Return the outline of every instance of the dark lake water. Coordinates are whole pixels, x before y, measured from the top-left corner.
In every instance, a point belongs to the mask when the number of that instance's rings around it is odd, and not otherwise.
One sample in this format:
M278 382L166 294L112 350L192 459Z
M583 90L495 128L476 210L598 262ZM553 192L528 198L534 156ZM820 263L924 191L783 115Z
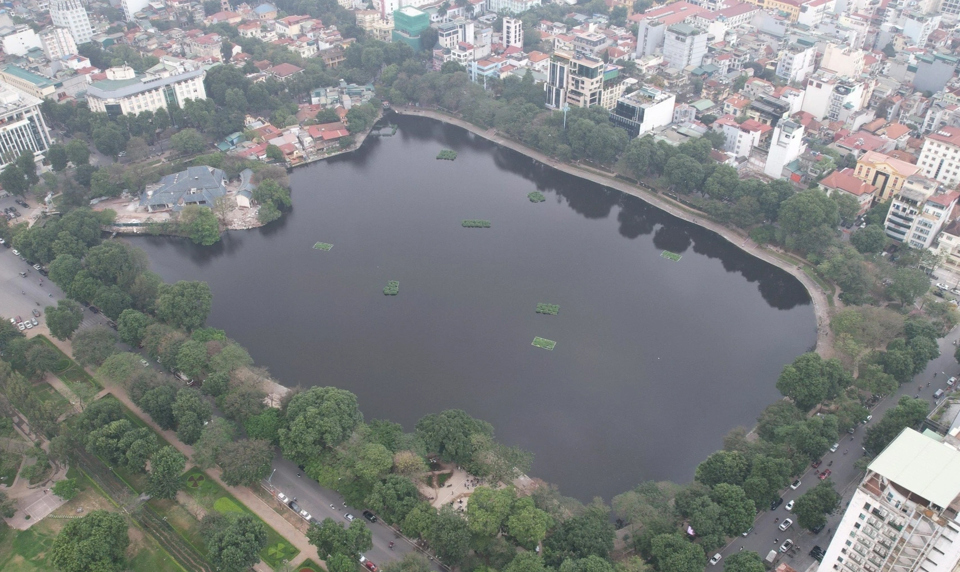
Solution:
M559 485L563 493L586 500L597 494L608 499L646 479L689 481L697 464L721 446L723 434L738 425L752 426L761 409L779 397L774 385L782 366L815 344L816 324L809 297L799 282L784 272L746 254L717 235L677 219L633 197L558 172L460 129L422 118L398 118L401 130L392 138L370 138L360 151L295 171L292 176L294 207L281 221L261 230L229 232L216 247L199 247L178 239L136 238L131 242L147 251L153 268L167 280L205 280L215 294L209 325L225 329L285 386L336 385L357 394L366 419L389 418L411 430L421 415L458 407L493 424L500 440L535 452L533 475ZM492 229L462 229L462 219L490 219ZM557 317L535 314L537 302L561 305ZM531 346L535 335L557 341L554 352ZM400 280L400 295L391 298L381 293L388 280ZM454 162L434 159L444 147L460 153ZM525 196L535 189L544 193L548 201L534 205ZM684 255L678 263L659 256L664 249ZM335 244L330 252L311 249L319 241Z

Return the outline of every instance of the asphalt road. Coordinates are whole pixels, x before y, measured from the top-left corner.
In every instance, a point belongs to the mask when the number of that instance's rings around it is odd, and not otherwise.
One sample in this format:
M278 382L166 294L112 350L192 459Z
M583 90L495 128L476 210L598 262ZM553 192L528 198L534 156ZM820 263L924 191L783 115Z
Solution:
M802 485L796 490L786 489L781 493L784 503L774 512L767 510L759 514L748 536L736 538L720 552L725 558L742 550L753 550L764 559L770 550L778 550L779 562L785 562L800 572L808 570L816 561L808 554L815 544L826 550L832 538L832 531L836 529L853 494L864 474L853 467L855 462L863 456L862 443L866 428L861 424L852 435L844 434L836 453L825 453L820 469L815 470L809 467L800 477ZM953 344L960 339L960 328L956 328L939 341L941 356L930 363L927 368L910 383L902 385L896 393L881 401L871 412L873 419L871 423L878 421L888 409L895 407L898 400L905 395L913 397L919 393L920 397L928 399L932 406L934 402L932 395L938 389L949 389L946 384L948 377L960 375L960 365L953 356L956 348ZM784 509L785 505L819 483L816 473L827 468L832 470L831 479L842 496L841 509L837 514L829 515L826 528L816 535L798 526L795 518ZM779 547L788 538L794 541L797 549L786 556L779 553ZM776 519L781 522L786 518L792 518L794 523L787 531L780 531ZM708 565L708 570L721 570L724 560L715 566ZM918 391L918 384L923 387Z
M397 538L393 530L381 521L372 524L362 517L363 509L358 507L344 507L343 498L337 493L320 485L302 473L294 463L278 455L274 458L272 475L268 479L270 485L290 498L296 498L298 504L318 521L322 521L328 517L347 525L345 514L349 513L362 522L372 531L373 547L363 555L380 567L392 560L399 560L403 555L417 549L402 537ZM431 567L438 572L447 572L434 560ZM395 543L394 550L389 548L390 541Z

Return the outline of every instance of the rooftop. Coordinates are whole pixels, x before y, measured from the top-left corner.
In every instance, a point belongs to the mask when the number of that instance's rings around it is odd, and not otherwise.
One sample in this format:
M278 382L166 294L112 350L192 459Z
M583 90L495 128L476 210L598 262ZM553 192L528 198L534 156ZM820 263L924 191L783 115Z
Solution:
M946 126L933 133L929 134L926 138L956 146L960 146L960 128L948 126Z
M912 429L908 428L903 430L895 440L887 446L869 466L868 470L875 472L902 487L940 507L948 507L960 493L960 452L946 445L926 437Z
M864 194L874 193L876 187L859 179L854 175L854 171L848 167L840 171L835 171L820 181L820 185L829 188L842 190L858 197Z
M87 92L88 96L94 96L102 99L127 97L148 90L160 88L197 77L202 77L205 73L203 69L199 69L165 77L158 77L152 78L142 76L124 80L102 80L92 83L88 88Z

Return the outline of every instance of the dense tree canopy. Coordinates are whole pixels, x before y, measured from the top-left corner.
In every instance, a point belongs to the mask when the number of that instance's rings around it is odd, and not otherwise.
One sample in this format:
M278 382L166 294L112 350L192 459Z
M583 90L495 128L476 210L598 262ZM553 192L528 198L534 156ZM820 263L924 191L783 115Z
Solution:
M57 536L51 549L51 561L61 572L105 572L125 570L125 552L129 544L129 538L127 532L128 525L121 515L100 510L96 510L79 519L69 520Z
M293 397L286 409L287 426L279 430L279 439L284 455L294 459L307 460L325 447L334 447L343 442L362 421L362 415L359 410L356 396L348 391L332 387L315 387Z

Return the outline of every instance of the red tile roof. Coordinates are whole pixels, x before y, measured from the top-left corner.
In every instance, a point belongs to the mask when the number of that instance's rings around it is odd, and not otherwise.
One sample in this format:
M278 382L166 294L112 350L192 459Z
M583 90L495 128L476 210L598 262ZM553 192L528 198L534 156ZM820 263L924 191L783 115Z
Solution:
M948 126L945 126L935 132L928 135L927 138L944 143L956 146L960 146L960 128Z
M841 190L854 195L858 197L864 194L874 193L876 187L857 178L851 168L846 168L841 171L835 171L820 181L820 185L828 188Z

